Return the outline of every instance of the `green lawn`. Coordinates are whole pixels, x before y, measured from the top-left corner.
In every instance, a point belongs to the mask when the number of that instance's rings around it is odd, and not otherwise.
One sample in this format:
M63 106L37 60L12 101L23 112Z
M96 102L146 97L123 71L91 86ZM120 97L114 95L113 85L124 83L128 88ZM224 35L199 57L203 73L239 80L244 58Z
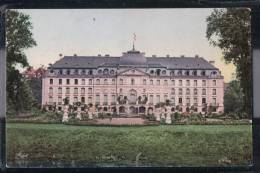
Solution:
M52 163L56 163L63 167L63 163L80 164L100 166L215 166L238 165L247 165L251 163L252 157L252 125L171 125L136 127L106 127L84 126L74 126L58 124L33 124L9 123L7 126L7 155L9 166L16 166L25 163L37 166L37 163L42 163L48 160Z

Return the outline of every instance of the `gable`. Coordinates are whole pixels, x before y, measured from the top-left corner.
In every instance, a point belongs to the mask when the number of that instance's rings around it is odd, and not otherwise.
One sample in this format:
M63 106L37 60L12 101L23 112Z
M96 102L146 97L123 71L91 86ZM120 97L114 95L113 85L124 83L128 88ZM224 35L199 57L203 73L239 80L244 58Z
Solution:
M139 69L131 68L132 69L128 69L119 73L118 75L131 76L143 76L146 75L144 76L150 75L145 72Z

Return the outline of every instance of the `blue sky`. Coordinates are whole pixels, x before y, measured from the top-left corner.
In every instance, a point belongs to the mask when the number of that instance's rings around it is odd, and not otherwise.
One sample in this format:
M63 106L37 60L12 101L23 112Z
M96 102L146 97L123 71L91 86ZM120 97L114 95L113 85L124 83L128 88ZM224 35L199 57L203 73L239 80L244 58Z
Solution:
M37 9L31 10L24 9L19 11L30 15L33 26L33 35L38 45L25 51L29 62L33 67L38 67L42 64L46 66L50 63L53 63L59 59L59 54L68 55L88 55L109 54L115 56L119 56L124 52L132 48L133 36L134 32L136 35L135 48L146 53L146 56L156 55L159 56L164 56L168 54L171 56L178 56L182 55L189 56L194 56L197 54L208 60L215 60L217 67L221 70L226 82L230 80L235 70L233 64L226 65L222 57L221 50L210 45L206 38L206 17L211 14L212 9L105 9L92 9L72 10L68 9L58 10L41 10Z

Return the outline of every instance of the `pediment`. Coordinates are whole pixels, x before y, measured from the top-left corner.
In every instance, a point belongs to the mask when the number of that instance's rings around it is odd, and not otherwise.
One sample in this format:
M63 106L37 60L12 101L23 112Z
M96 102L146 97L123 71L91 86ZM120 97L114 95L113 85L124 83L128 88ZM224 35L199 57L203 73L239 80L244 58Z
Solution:
M144 76L145 74L145 76L149 75L145 72L139 69L131 68L132 69L128 69L119 73L119 75L130 76Z

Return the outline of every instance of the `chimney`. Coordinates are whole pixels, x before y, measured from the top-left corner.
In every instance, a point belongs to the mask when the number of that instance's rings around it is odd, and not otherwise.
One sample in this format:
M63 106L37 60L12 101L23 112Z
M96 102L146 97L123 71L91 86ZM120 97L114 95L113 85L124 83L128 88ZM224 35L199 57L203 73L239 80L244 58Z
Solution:
M152 55L152 57L156 57L156 55Z
M75 57L77 57L77 54L74 54Z
M179 56L182 58L183 58L186 56L184 55Z
M214 66L215 65L215 61L211 60L213 61L209 61L210 64Z
M63 54L61 52L59 55L61 59L63 55Z
M111 56L109 54L105 54L106 58L107 57Z
M199 58L199 54L198 56L196 53L195 58Z
M165 56L168 58L171 56L168 54Z
M98 57L101 57L101 54L98 54Z

